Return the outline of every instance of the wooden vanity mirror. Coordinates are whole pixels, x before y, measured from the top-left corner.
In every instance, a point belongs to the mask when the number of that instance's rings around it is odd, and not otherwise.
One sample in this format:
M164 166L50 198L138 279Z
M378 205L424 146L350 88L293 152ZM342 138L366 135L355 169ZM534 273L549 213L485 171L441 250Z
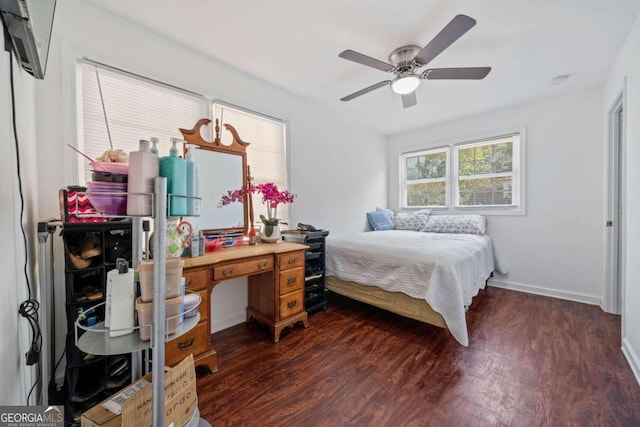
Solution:
M246 196L243 203L236 202L219 208L221 197L229 191L241 188L246 188L248 183L248 170L246 148L250 144L241 140L235 128L227 123L223 125L226 130L231 133L233 138L231 144L225 146L220 139L218 122L216 118L216 136L214 141L205 141L201 135L201 128L209 124L211 120L205 118L199 120L191 130L179 129L186 143L198 147L193 149L192 154L193 161L198 164L199 174L199 191L201 199L201 212L199 217L195 217L189 220L207 235L216 232L242 232L246 234L248 228L249 206Z

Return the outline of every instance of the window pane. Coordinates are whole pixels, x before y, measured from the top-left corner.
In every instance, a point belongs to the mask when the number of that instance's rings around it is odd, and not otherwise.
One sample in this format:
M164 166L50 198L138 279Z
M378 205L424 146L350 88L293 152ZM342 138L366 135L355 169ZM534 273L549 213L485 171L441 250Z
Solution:
M222 118L223 123L232 125L238 132L243 141L250 143L247 149L247 161L255 184L272 182L278 186L279 190L288 190L287 168L286 163L285 126L283 122L218 103L214 103L214 114L216 118ZM254 217L256 224L260 224L259 215L267 215L267 210L260 197L257 195L253 197ZM278 205L277 216L291 227L290 220L290 204ZM221 126L221 139L223 144L230 144L233 136Z
M446 175L447 152L436 152L438 153L423 154L415 156L407 157L405 161L406 179L407 181L416 180L438 178L444 178Z
M459 205L463 206L484 205L512 205L512 177L497 177L495 178L488 178L466 179L459 181Z
M446 183L444 180L439 182L431 182L425 183L407 184L407 207L432 206L446 206Z
M466 176L512 172L513 168L513 142L502 142L504 143L491 144L459 149L458 152L458 170L460 176Z

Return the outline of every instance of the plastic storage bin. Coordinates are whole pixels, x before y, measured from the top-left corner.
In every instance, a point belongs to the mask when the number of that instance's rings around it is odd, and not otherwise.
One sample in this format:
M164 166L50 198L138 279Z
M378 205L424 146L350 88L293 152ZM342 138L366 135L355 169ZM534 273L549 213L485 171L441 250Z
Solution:
M138 318L139 331L141 340L146 341L150 340L151 336L151 325L153 322L153 302L145 302L141 300L141 296L136 299L135 305ZM172 298L166 300L165 316L167 321L166 328L166 333L169 335L175 333L179 327L180 319L179 319L183 297L179 295L178 297Z
M184 308L183 312L184 314L184 318L190 318L199 313L198 308L200 304L201 300L198 294L193 293L189 293L184 296Z
M180 290L184 261L180 258L170 258L166 260L166 298L168 299L177 297L181 294ZM143 260L138 265L139 277L142 302L149 302L153 300L153 260Z

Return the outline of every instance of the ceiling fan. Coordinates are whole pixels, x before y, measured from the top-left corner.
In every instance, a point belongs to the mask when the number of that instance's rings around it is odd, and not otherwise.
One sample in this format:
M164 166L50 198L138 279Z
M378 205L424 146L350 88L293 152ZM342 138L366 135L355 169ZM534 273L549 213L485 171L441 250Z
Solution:
M415 92L423 79L458 79L479 80L484 78L491 71L491 67L441 68L433 68L420 72L418 70L426 65L473 27L477 23L474 19L465 15L456 15L424 48L414 45L403 46L394 50L388 57L390 63L384 62L352 50L346 50L340 53L339 57L384 71L393 73L396 77L391 80L385 80L341 98L341 101L348 101L384 86L391 85L393 92L401 95L404 109L418 104Z

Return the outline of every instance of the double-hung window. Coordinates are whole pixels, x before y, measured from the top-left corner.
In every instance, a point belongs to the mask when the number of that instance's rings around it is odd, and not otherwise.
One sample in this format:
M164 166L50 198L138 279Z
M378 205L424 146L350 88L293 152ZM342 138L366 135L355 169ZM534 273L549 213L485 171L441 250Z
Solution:
M433 207L447 207L447 202L448 184L447 180L448 174L448 160L449 148L439 148L435 149L403 154L401 159L403 172L403 193L404 207L412 208Z
M455 212L471 211L488 214L524 214L524 162L522 158L523 146L523 132L515 132L467 142L453 143L444 147L401 153L400 181L401 207L406 209L421 208L444 209Z
M455 207L500 207L517 206L519 202L519 150L519 135L510 135L478 142L456 145L454 149L454 156L456 177L454 181L455 195Z

